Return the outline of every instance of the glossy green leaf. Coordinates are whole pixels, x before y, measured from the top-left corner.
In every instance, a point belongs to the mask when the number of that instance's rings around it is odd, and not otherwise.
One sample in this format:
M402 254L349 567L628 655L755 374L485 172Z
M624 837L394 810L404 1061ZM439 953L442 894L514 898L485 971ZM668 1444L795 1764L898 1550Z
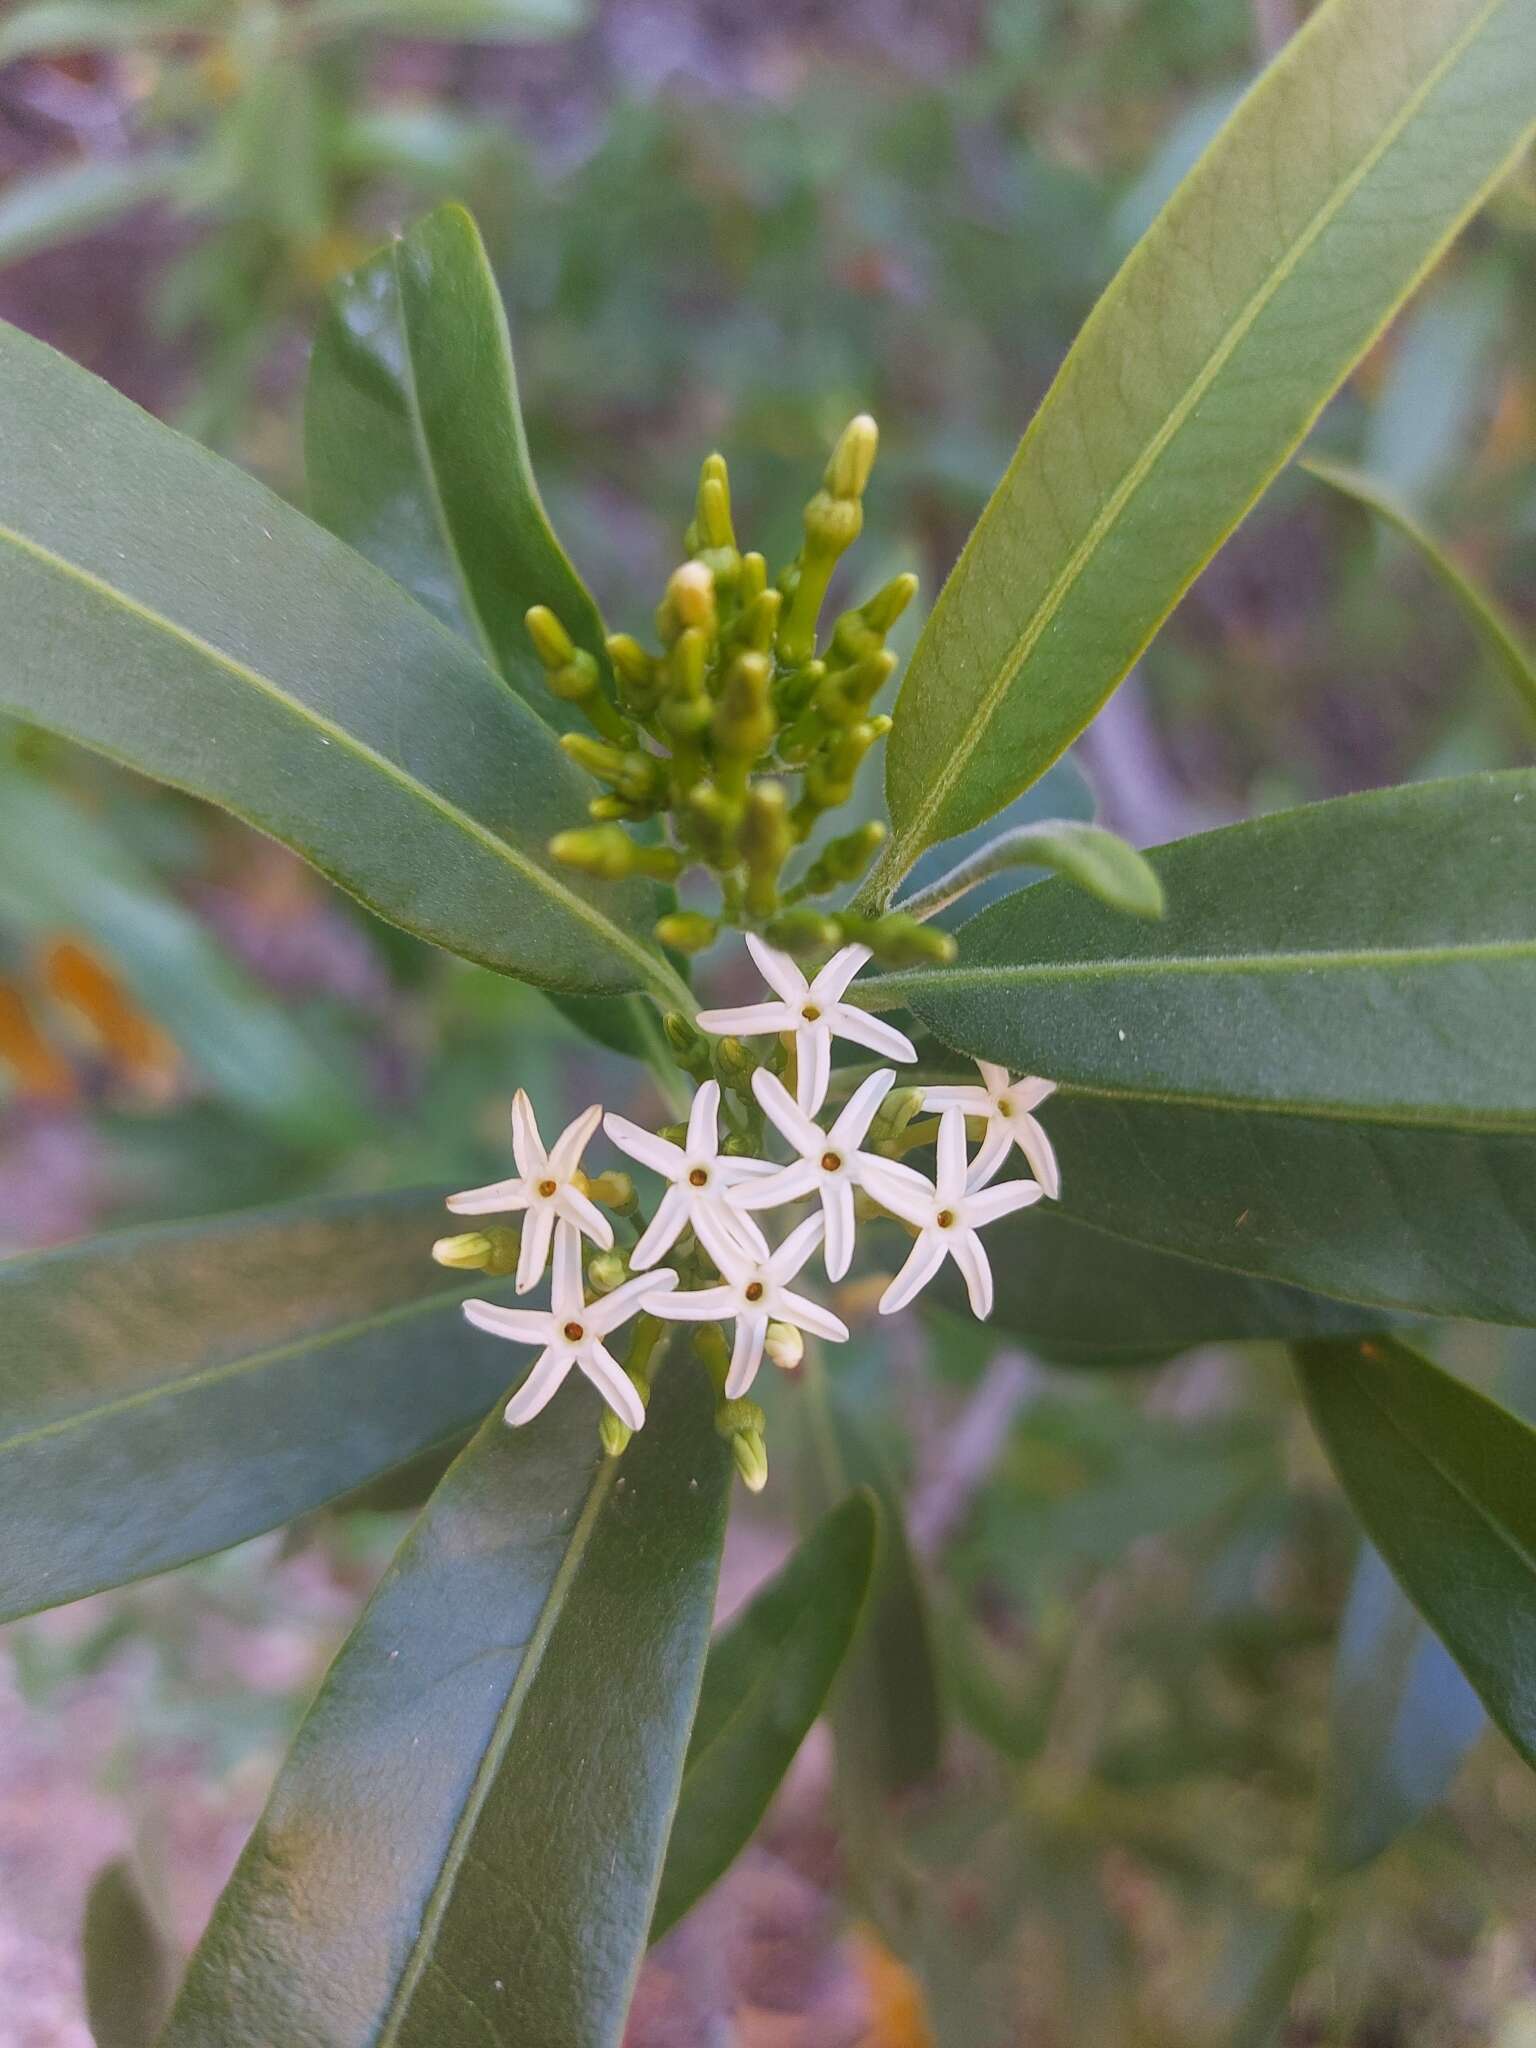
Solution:
M127 1861L110 1862L95 1878L87 1895L83 1931L84 1998L95 2048L152 2048L170 2007L175 1975L162 1935Z
M931 883L902 900L901 910L923 919L966 897L975 886L1017 868L1042 868L1062 876L1112 908L1141 917L1162 917L1165 906L1161 882L1144 856L1119 837L1103 828L1073 820L1045 819L1000 834Z
M583 813L589 784L562 755L551 734L461 642L359 557L248 477L165 428L62 356L11 328L0 328L0 601L7 623L0 710L79 740L149 774L217 802L283 840L390 920L468 957L541 984L598 994L651 983L676 1000L676 978L648 941L651 892L633 885L589 884L549 861L547 839Z
M987 1238L997 1295L992 1322L1047 1359L1066 1365L1129 1365L1161 1359L1209 1341L1337 1335L1380 1327L1382 1309L1339 1301L1126 1242L1062 1216L1056 1205L1041 1204L994 1227ZM965 1313L964 1291L945 1276L934 1298Z
M1528 712L1536 713L1536 651L1526 645L1521 630L1494 597L1479 586L1454 560L1402 500L1362 471L1320 460L1306 460L1301 466L1312 476L1376 514L1411 542L1425 563L1460 608L1469 626L1514 688Z
M1368 1544L1362 1548L1341 1627L1330 1702L1328 1760L1321 1829L1325 1868L1339 1874L1363 1867L1440 1802L1486 1722L1480 1704L1452 1658L1403 1593L1377 1551Z
M805 1392L809 1439L804 1491L818 1513L825 1513L854 1487L868 1488L880 1505L879 1538L866 1622L835 1690L833 1719L841 1772L883 1792L901 1792L931 1777L939 1766L944 1730L931 1623L921 1578L906 1539L903 1507L883 1458L819 1363L808 1365Z
M512 1375L507 1353L486 1345L464 1322L457 1304L467 1293L510 1289L474 1275L447 1276L428 1255L445 1217L438 1193L315 1200L206 1222L132 1230L75 1247L0 1263L0 1490L6 1502L7 1540L0 1566L0 1620L68 1601L235 1544L366 1483L481 1418Z
M309 501L313 514L466 637L559 732L572 728L573 712L549 691L523 624L533 604L548 605L580 645L606 667L600 616L549 525L530 465L505 314L477 229L461 206L443 206L334 288L312 357L305 423Z
M597 1400L577 1381L532 1424L513 1433L494 1415L435 1493L331 1670L191 1966L162 2048L253 2048L275 2042L330 2048L441 2048L461 2040L513 2048L617 2048L653 1910L705 1656L724 1519L728 1454L713 1428L711 1392L686 1355L663 1369L645 1428L617 1462L597 1455Z
M30 776L0 769L0 904L20 929L82 933L110 962L136 1001L166 1029L206 1083L253 1118L296 1143L334 1141L360 1133L360 1106L352 1079L325 1062L282 1006L225 954L201 922L165 891L101 822Z
M651 1930L652 1941L664 1934L725 1871L750 1839L823 1704L862 1617L876 1554L880 1515L873 1494L860 1491L832 1511L711 1647L685 1764L682 1789Z
M992 814L1042 772L1094 715L1188 586L1284 462L1354 362L1526 143L1536 102L1536 0L1325 0L1228 121L1112 283L1079 337L935 605L908 668L887 750L887 788L895 831L867 898L886 897L923 848Z
M1529 1020L1536 997L1536 773L1517 770L1327 802L1178 842L1151 855L1170 904L1161 924L1130 923L1054 881L1012 895L961 927L958 964L883 977L873 988L876 1002L904 1002L951 1046L1062 1082L1065 1098L1045 1111L1063 1158L1063 1196L1071 1211L1108 1230L1246 1270L1406 1307L1523 1321L1536 1305L1530 1258L1536 1207L1530 1168L1536 1131L1536 1065L1529 1057Z
M127 158L95 158L8 182L0 191L0 266L104 228L130 211L171 194L186 172L186 159L164 152ZM0 45L6 31L0 27Z
M1536 1430L1397 1340L1378 1338L1300 1346L1295 1356L1307 1405L1332 1464L1365 1529L1414 1602L1454 1656L1491 1715L1527 1761L1536 1766Z

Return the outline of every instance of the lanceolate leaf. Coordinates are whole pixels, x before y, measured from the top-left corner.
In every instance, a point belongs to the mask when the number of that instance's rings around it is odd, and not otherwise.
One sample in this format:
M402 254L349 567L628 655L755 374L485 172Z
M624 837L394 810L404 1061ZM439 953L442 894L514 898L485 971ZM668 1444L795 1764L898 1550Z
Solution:
M641 935L651 916L648 890L575 880L548 860L548 837L582 815L589 785L564 757L551 734L462 643L351 551L244 475L160 425L75 365L15 330L0 327L0 603L7 623L0 710L82 741L147 773L218 802L284 841L392 921L466 956L547 986L599 993L651 984L676 999L675 976Z
M1363 1546L1343 1620L1333 1674L1327 1778L1322 1807L1323 1856L1330 1871L1341 1873L1361 1868L1440 1802L1486 1721L1480 1705L1451 1656L1416 1611L1373 1546Z
M511 1377L507 1353L486 1345L464 1322L457 1303L466 1293L511 1287L466 1274L455 1287L428 1255L445 1217L438 1194L328 1199L195 1224L130 1231L80 1246L0 1264L0 1493L6 1502L7 1540L0 1566L0 1619L59 1604L238 1543L359 1486L480 1419Z
M887 785L895 831L868 896L887 895L926 845L978 823L1035 779L1094 715L1186 588L1274 475L1355 360L1526 142L1536 101L1536 0L1326 0L1229 120L1115 279L1082 332L932 611L901 690L888 750Z
M873 1494L859 1491L830 1513L771 1582L711 1647L686 1761L682 1789L651 1930L653 1941L667 1931L723 1873L751 1837L821 1707L860 1621L875 1557L879 1513Z
M1373 512L1407 538L1462 611L1469 626L1492 655L1530 713L1536 713L1536 652L1525 643L1522 633L1493 596L1476 584L1417 519L1412 510L1389 490L1363 472L1347 466L1319 460L1308 460L1301 465L1308 473Z
M513 1433L494 1415L443 1481L330 1671L190 1969L162 2048L254 2048L267 2042L338 2048L440 2048L463 2039L509 2048L616 2048L651 1917L706 1649L724 1515L727 1455L713 1428L710 1393L693 1361L679 1356L663 1369L646 1426L620 1461L597 1456L597 1402L573 1384L533 1424Z
M135 208L167 196L186 172L186 159L168 152L149 156L96 158L9 182L0 193L0 264L11 264L28 255L98 230ZM0 26L0 50L6 31Z
M1242 1270L1408 1310L1514 1321L1536 1320L1536 1065L1529 1057L1529 1020L1536 987L1536 774L1521 770L1344 799L1182 841L1149 856L1167 891L1168 917L1156 926L1117 918L1055 881L1017 893L961 927L958 965L883 978L876 999L905 1001L949 1044L1065 1084L1043 1113L1061 1155L1063 1208L1100 1229Z
M523 623L534 603L552 608L578 644L607 666L597 609L549 526L531 468L504 311L477 230L462 207L445 205L336 287L314 349L306 407L306 458L311 511L466 637L559 732L570 729L573 714L548 689Z
M1528 1762L1536 1765L1536 1430L1398 1341L1380 1338L1299 1346L1296 1359L1309 1410L1338 1475L1367 1532L1411 1597L1455 1657L1489 1712Z
M900 908L923 919L962 899L978 884L1014 869L1036 867L1060 874L1113 908L1139 916L1161 917L1164 909L1163 893L1155 872L1138 851L1109 831L1081 821L1048 818L1001 833L933 882L903 899Z

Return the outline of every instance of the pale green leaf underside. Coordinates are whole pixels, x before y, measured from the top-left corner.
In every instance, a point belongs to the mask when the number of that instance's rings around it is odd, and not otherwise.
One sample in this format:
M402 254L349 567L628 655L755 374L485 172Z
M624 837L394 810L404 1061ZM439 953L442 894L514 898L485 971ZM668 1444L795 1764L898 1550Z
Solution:
M926 846L981 822L1031 783L1089 721L1187 587L1298 443L1328 396L1529 137L1536 100L1536 0L1327 0L1233 115L1118 275L1082 332L932 611L902 687L886 761L894 835L867 895L884 899Z

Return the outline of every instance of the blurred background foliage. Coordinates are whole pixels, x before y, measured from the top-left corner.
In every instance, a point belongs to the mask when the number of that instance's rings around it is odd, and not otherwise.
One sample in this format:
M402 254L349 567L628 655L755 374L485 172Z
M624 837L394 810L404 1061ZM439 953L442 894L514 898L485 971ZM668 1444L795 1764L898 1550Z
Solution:
M677 554L701 454L721 446L753 538L785 552L830 438L854 410L876 412L884 440L857 571L863 588L914 565L930 598L1097 293L1301 7L1271 0L435 0L35 0L0 17L0 310L298 499L305 348L327 284L409 215L452 193L477 213L509 306L535 462L553 517L615 627L633 628ZM857 1671L833 1719L845 1807L827 1822L828 1745L810 1745L756 1848L647 1966L631 2027L633 2043L1262 2043L1291 2002L1293 2042L1536 2043L1536 1795L1492 1737L1453 1670L1358 1540L1273 1356L1205 1349L1156 1372L1063 1372L939 1315L840 1359L834 1385L774 1385L777 1486L733 1530L726 1595L734 1601L783 1553L820 1406L860 1420L846 1462L902 1494L915 1561L893 1560L865 1657L896 1715L877 1747L905 1792L856 1764ZM506 1101L520 1082L555 1116L593 1099L644 1114L649 1083L532 991L428 952L235 823L29 731L0 732L0 1252L311 1191L483 1181L504 1170ZM412 1483L206 1566L8 1629L0 1638L0 2048L87 2043L75 1939L87 1879L125 1846L173 1946L193 1938L299 1707L397 1534ZM1054 814L1098 815L1140 844L1309 797L1530 757L1531 713L1418 554L1359 507L1293 469L1217 559L1051 789ZM1536 180L1528 163L1465 236L1331 409L1313 445L1386 486L1531 637L1536 623ZM1536 1412L1536 1355L1524 1339L1464 1329L1429 1336L1443 1360ZM921 1685L922 1635L937 1644L941 1697Z

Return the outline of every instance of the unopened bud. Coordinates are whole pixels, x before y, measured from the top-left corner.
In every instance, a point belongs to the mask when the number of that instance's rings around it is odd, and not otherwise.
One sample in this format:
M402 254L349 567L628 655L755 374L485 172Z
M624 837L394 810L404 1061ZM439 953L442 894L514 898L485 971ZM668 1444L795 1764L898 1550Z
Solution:
M727 1034L716 1041L714 1052L714 1063L721 1080L740 1094L750 1089L752 1074L760 1063L739 1037Z
M870 820L851 832L829 841L806 873L804 886L808 894L824 893L859 880L887 835L887 828L881 820Z
M659 683L656 661L632 635L614 634L605 639L605 647L620 685L637 704L647 705L654 699Z
M870 1126L869 1141L872 1148L896 1144L912 1121L923 1110L924 1092L920 1087L893 1088L883 1100Z
M602 879L617 880L635 873L637 849L635 842L619 824L609 824L582 830L570 830L555 834L548 845L553 857L565 864Z
M709 1073L713 1055L713 1045L682 1012L668 1011L662 1017L663 1032L678 1064L696 1079L702 1080Z
M485 1233L471 1232L440 1238L433 1243L431 1255L435 1262L445 1267L473 1271L482 1271L492 1255L491 1241Z
M778 876L795 842L788 818L788 798L782 783L764 779L752 785L747 794L745 812L739 835L739 848L749 870L745 896L747 912L754 918L771 916L778 906Z
M758 759L772 741L776 726L771 697L772 663L766 654L747 651L735 658L727 672L713 720L713 734L717 750L749 763Z
M626 1172L615 1170L606 1170L588 1181L586 1191L590 1199L621 1214L625 1214L634 1208L637 1198L633 1181Z
M767 565L763 555L754 550L743 555L741 570L738 582L738 599L743 606L748 605L767 588Z
M838 943L839 927L832 919L817 911L807 908L794 908L783 913L768 924L765 934L771 944L795 956L804 956L828 949Z
M852 925L857 922L857 941L868 945L878 961L892 967L932 964L948 965L955 959L958 949L954 936L897 910L874 920L838 919L845 938L855 937Z
M875 421L869 414L859 414L845 427L835 446L825 472L825 486L837 498L857 498L862 496L868 484L878 448L878 429Z
M682 629L693 628L708 636L714 634L716 615L714 579L709 569L702 562L690 561L676 569L669 580L665 597L657 616L658 630L665 641L674 641Z
M541 663L550 671L565 667L576 659L577 649L568 632L553 611L542 605L534 605L525 614L524 623Z
M629 1277L627 1260L617 1250L599 1251L586 1264L586 1277L595 1294L602 1295L610 1293Z
M730 1439L731 1452L738 1474L749 1491L759 1494L766 1487L769 1469L765 1440L761 1430L735 1432Z
M765 1335L765 1353L774 1365L784 1371L794 1371L803 1361L805 1348L803 1334L796 1326L778 1321L770 1321Z
M691 911L670 913L658 921L654 928L655 935L660 943L684 954L693 954L703 951L714 942L718 932L717 922L703 914Z
M614 1411L605 1407L599 1425L600 1442L605 1456L615 1458L621 1457L635 1433Z

